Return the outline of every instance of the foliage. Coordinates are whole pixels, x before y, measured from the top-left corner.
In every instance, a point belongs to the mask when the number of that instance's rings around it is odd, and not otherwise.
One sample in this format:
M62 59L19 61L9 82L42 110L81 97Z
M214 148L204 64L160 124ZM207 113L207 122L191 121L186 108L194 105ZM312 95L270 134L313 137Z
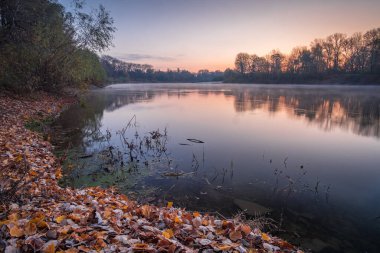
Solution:
M96 12L89 14L83 12L83 1L75 1L75 9L71 12L66 11L62 5L52 0L31 0L27 1L11 0L1 0L0 6L0 89L28 92L36 90L58 91L67 86L77 86L101 83L105 78L105 72L103 71L96 53L108 48L111 44L112 34L115 29L113 25L113 20L101 5Z
M345 34L337 33L329 36L325 39L316 39L311 43L309 47L295 47L289 55L285 55L277 50L274 50L264 57L260 57L254 54L240 53L236 56L235 63L235 70L227 69L224 74L224 81L229 82L266 83L297 83L320 82L343 83L380 83L380 27L363 33L356 33L349 37Z

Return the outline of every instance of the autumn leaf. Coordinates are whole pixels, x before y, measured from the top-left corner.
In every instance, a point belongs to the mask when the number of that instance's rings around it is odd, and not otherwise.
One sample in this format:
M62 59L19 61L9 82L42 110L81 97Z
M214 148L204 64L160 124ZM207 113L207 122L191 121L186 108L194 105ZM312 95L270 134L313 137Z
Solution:
M264 233L262 233L261 236L264 241L270 241L270 238L268 234Z
M18 221L19 220L19 216L18 213L13 213L9 215L8 218L10 221Z
M56 249L55 251L55 245L52 243L50 243L50 244L43 248L42 252L45 253L55 253Z
M63 215L58 217L55 219L56 222L60 224L65 218L66 220L66 216Z
M163 236L168 239L169 239L174 236L174 234L173 230L169 229L166 229L166 230L162 232Z
M16 157L15 161L17 162L21 162L23 158L21 154L20 154Z
M149 246L148 244L142 243L136 243L138 244L134 244L133 247L134 250L143 250L148 248Z
M249 235L247 234L251 233L252 230L251 230L250 226L246 225L241 225L240 228L242 232L246 235Z
M172 208L173 204L173 202L168 202L167 204L167 208Z
M221 251L227 251L231 249L231 246L229 245L218 245L217 248Z
M232 231L229 235L229 236L232 241L236 241L242 239L242 235L240 231Z
M198 212L193 212L193 215L195 218L200 216L200 213Z
M24 236L25 232L24 234L24 230L19 227L15 225L16 226L13 226L11 227L9 232L12 237L20 237Z
M141 207L142 215L146 217L149 217L151 213L151 206L147 205L145 205Z
M36 224L29 221L30 222L26 223L25 228L25 234L29 236L32 235L36 234L37 230L37 228Z

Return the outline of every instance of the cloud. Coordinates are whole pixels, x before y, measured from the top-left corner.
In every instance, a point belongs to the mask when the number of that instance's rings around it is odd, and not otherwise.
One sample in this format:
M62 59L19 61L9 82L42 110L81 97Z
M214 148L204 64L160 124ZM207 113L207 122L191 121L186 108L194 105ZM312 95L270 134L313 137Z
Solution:
M177 60L177 57L160 56L147 54L130 53L128 54L124 54L114 55L118 58L125 61L144 61L149 60L162 61L169 62Z

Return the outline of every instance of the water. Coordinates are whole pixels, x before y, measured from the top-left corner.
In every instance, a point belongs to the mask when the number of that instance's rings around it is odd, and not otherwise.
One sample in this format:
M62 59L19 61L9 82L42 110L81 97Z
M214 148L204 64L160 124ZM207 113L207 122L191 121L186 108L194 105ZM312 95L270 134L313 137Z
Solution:
M272 210L268 216L276 221L276 228L272 227L272 232L306 248L310 248L316 252L379 252L380 245L380 87L259 85L215 84L119 84L90 92L82 102L65 111L54 125L53 143L57 146L57 152L67 152L71 160L65 164L65 178L62 183L74 187L99 185L103 187L115 186L139 201L165 205L167 201L173 201L175 205L194 210L216 211L224 215L230 216L239 212L238 199L255 203ZM130 143L146 136L152 136L152 131L160 129L160 150L152 149L143 155L136 154L131 164L128 151L118 133L129 123L124 135ZM200 140L205 143L190 142L190 138ZM87 158L78 158L85 155L92 155Z

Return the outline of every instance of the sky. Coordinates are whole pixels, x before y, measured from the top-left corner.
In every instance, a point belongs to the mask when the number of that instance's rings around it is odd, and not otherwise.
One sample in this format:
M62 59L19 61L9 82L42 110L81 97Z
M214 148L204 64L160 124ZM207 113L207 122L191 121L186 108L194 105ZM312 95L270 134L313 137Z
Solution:
M289 53L293 47L308 45L316 38L324 38L336 32L341 32L350 35L355 32L363 32L380 26L380 0L224 0L87 0L87 8L94 8L101 4L110 12L117 30L114 36L114 46L104 53L128 62L143 63L151 64L157 69L163 70L180 68L196 72L200 69L223 70L233 66L235 56L240 52L254 53L262 57L273 49L278 49L284 53ZM71 0L59 0L63 4L69 8Z

